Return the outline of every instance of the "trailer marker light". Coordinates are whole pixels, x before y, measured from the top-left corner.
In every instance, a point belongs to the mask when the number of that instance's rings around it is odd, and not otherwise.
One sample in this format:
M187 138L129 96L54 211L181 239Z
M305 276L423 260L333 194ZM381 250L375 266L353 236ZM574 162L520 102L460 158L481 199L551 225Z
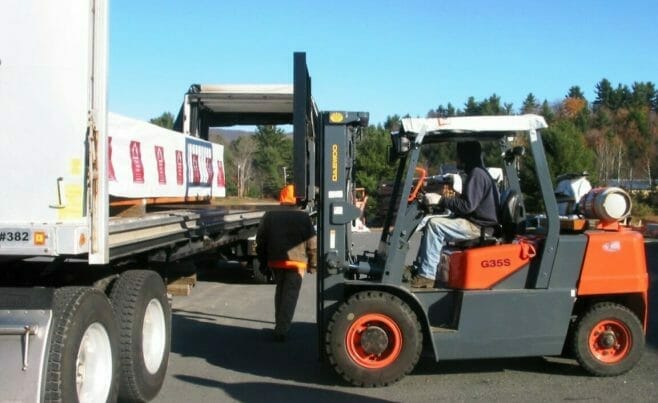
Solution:
M41 246L45 245L46 241L46 233L42 231L35 231L33 241L34 239L34 245L37 246Z

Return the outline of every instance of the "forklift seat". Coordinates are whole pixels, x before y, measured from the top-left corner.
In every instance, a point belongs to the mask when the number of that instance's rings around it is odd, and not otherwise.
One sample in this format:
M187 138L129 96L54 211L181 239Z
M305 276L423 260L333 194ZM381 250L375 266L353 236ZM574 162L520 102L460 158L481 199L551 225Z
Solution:
M465 249L474 247L487 246L494 245L499 243L498 234L500 233L500 229L498 225L494 226L487 226L481 227L480 237L472 239L463 240L451 242L450 245L456 248L461 249Z
M501 224L501 235L503 242L511 242L517 234L523 233L525 229L525 212L518 193L513 189L506 189L501 195L500 215L499 220Z
M466 239L462 241L456 241L451 243L451 245L458 249L464 249L473 248L479 246L486 246L495 245L499 242L496 236L498 229L495 227L480 227L480 238Z
M465 249L475 247L488 246L503 243L508 243L512 241L516 235L523 232L525 225L525 216L523 207L520 202L520 198L515 190L511 189L507 189L501 194L500 198L501 202L499 216L500 225L481 227L481 233L479 238L457 241L451 244L453 246L459 249Z

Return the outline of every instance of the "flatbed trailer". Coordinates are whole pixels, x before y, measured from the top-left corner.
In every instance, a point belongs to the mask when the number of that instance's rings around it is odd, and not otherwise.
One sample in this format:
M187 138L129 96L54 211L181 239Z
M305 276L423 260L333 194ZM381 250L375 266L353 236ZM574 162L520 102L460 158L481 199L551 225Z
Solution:
M270 119L307 130L310 99L310 81L303 54L295 54L295 83L272 99L259 93L258 86L231 87L221 86L199 86L200 90L186 95L180 118L189 124L178 133L111 114L107 111L108 0L78 0L66 5L30 0L3 5L0 10L0 171L4 180L0 191L0 353L1 365L0 394L1 401L149 401L158 394L167 370L171 333L171 307L167 286L173 279L195 274L195 262L235 255L248 259L260 218L270 206L234 209L212 203L224 179L221 147L207 142L208 125L264 124ZM143 138L119 137L115 132L123 126L130 135L143 129L151 133ZM230 93L237 89L246 102ZM220 103L210 101L224 97Z
M160 258L155 255L148 255L152 261L174 261L231 244L236 241L245 239L253 233L265 211L229 210L219 209L212 206L204 208L183 208L159 211L145 214L139 217L111 217L109 223L109 246L111 259L120 258L153 251L158 255L163 247L169 248L168 256Z

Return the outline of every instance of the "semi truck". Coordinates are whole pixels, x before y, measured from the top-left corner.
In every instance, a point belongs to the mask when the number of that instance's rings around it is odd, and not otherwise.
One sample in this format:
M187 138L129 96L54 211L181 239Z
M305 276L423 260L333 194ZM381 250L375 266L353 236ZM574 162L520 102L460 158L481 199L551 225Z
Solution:
M171 336L171 307L167 284L177 277L194 273L196 261L234 254L247 259L263 209L218 208L211 201L224 195L225 181L222 146L207 141L208 127L241 124L293 124L296 130L307 130L314 107L304 53L295 54L295 71L292 85L237 86L193 85L185 95L176 132L108 112L108 0L78 0L64 4L30 0L3 4L0 16L0 170L3 180L0 196L0 355L2 359L1 396L2 401L147 401L157 396L166 375Z

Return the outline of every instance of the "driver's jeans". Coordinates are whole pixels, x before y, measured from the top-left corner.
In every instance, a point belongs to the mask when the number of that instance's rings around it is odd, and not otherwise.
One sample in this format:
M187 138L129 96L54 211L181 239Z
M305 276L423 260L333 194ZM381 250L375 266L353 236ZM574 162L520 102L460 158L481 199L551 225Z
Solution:
M480 237L481 233L480 227L463 218L437 217L432 217L427 223L424 228L416 261L414 264L417 270L417 274L428 279L435 279L438 265L440 263L441 253L443 246L446 242L474 239Z

